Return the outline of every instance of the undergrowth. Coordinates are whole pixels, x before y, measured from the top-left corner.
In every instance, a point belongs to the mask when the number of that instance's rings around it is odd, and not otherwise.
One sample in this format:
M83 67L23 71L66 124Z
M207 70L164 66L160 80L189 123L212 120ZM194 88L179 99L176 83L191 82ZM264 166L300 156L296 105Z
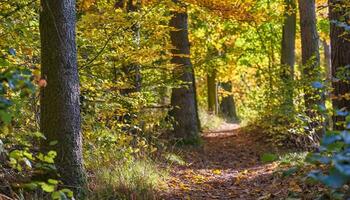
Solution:
M201 127L203 131L208 131L217 129L218 127L224 123L224 119L223 119L216 115L208 113L205 109L201 108L199 110L199 118L201 123Z
M167 179L168 175L166 170L163 170L153 162L148 160L135 160L131 162L119 163L115 165L98 167L92 170L92 174L89 187L90 189L89 200L120 199L157 199L157 191L161 190L166 188L165 180Z

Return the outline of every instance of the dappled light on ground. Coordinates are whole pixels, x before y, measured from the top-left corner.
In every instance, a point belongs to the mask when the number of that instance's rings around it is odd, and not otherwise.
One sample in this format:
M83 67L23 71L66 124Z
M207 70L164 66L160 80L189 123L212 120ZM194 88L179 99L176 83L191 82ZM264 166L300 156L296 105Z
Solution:
M191 148L182 153L187 164L183 165L174 165L171 170L171 178L168 183L169 187L168 191L162 195L164 199L255 199L284 199L290 191L299 192L303 191L295 180L282 179L278 173L282 168L276 163L271 163L267 164L261 161L261 155L267 152L271 152L271 146L263 140L258 134L246 133L241 130L238 124L226 124L217 131L203 133L203 146L200 148Z

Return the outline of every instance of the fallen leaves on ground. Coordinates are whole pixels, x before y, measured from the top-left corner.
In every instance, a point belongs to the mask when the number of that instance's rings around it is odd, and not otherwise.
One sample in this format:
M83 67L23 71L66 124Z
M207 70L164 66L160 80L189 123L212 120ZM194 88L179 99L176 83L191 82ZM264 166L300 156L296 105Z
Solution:
M223 131L219 131L203 134L204 145L200 148L193 148L187 149L182 153L187 165L173 165L170 170L171 179L168 182L168 190L161 192L161 199L173 200L178 199L224 199L256 200L285 199L315 199L315 194L319 189L314 190L315 185L309 185L305 181L304 177L307 172L307 168L291 175L285 176L285 172L292 166L284 165L280 165L275 162L269 163L264 162L260 159L264 153L271 152L271 145L264 141L258 134L242 132L237 124L232 124Z

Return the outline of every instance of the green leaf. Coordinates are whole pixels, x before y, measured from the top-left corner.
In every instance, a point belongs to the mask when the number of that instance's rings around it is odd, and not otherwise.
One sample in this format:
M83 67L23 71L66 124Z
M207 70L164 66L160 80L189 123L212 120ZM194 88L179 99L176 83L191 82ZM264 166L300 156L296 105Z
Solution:
M64 193L60 191L56 191L51 193L51 198L54 200L63 200L68 199Z
M58 180L52 179L48 179L48 183L55 185L57 185L59 183Z
M4 111L0 110L0 116L1 122L2 120L5 124L9 124L10 123L12 118L11 114Z
M70 198L74 197L73 196L73 191L72 191L69 189L66 188L64 189L59 190L64 193Z
M278 156L274 154L270 153L266 153L262 155L261 160L262 162L267 163L276 161L278 158Z
M55 191L55 185L44 183L46 182L42 182L40 183L42 190L43 188L43 191L50 193Z
M9 157L12 158L16 159L16 160L22 157L23 156L23 152L19 150L14 150L10 152Z
M23 185L23 189L24 188L31 190L34 190L38 188L38 184L34 182L30 182L32 183L27 183Z

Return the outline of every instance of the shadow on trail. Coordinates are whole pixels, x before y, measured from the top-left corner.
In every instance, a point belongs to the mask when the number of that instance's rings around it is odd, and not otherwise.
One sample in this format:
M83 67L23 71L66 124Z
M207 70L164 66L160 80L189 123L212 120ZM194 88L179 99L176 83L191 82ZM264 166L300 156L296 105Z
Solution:
M238 124L233 124L218 131L207 132L203 134L203 146L199 148L186 149L183 153L183 157L187 164L182 166L173 166L171 173L172 178L169 182L169 191L161 198L170 200L175 199L240 199L244 200L248 199L280 199L281 196L286 197L288 190L281 190L282 185L287 185L283 187L288 187L288 182L275 176L276 168L276 164L265 164L260 161L261 154L273 151L259 134L255 134L243 132Z

